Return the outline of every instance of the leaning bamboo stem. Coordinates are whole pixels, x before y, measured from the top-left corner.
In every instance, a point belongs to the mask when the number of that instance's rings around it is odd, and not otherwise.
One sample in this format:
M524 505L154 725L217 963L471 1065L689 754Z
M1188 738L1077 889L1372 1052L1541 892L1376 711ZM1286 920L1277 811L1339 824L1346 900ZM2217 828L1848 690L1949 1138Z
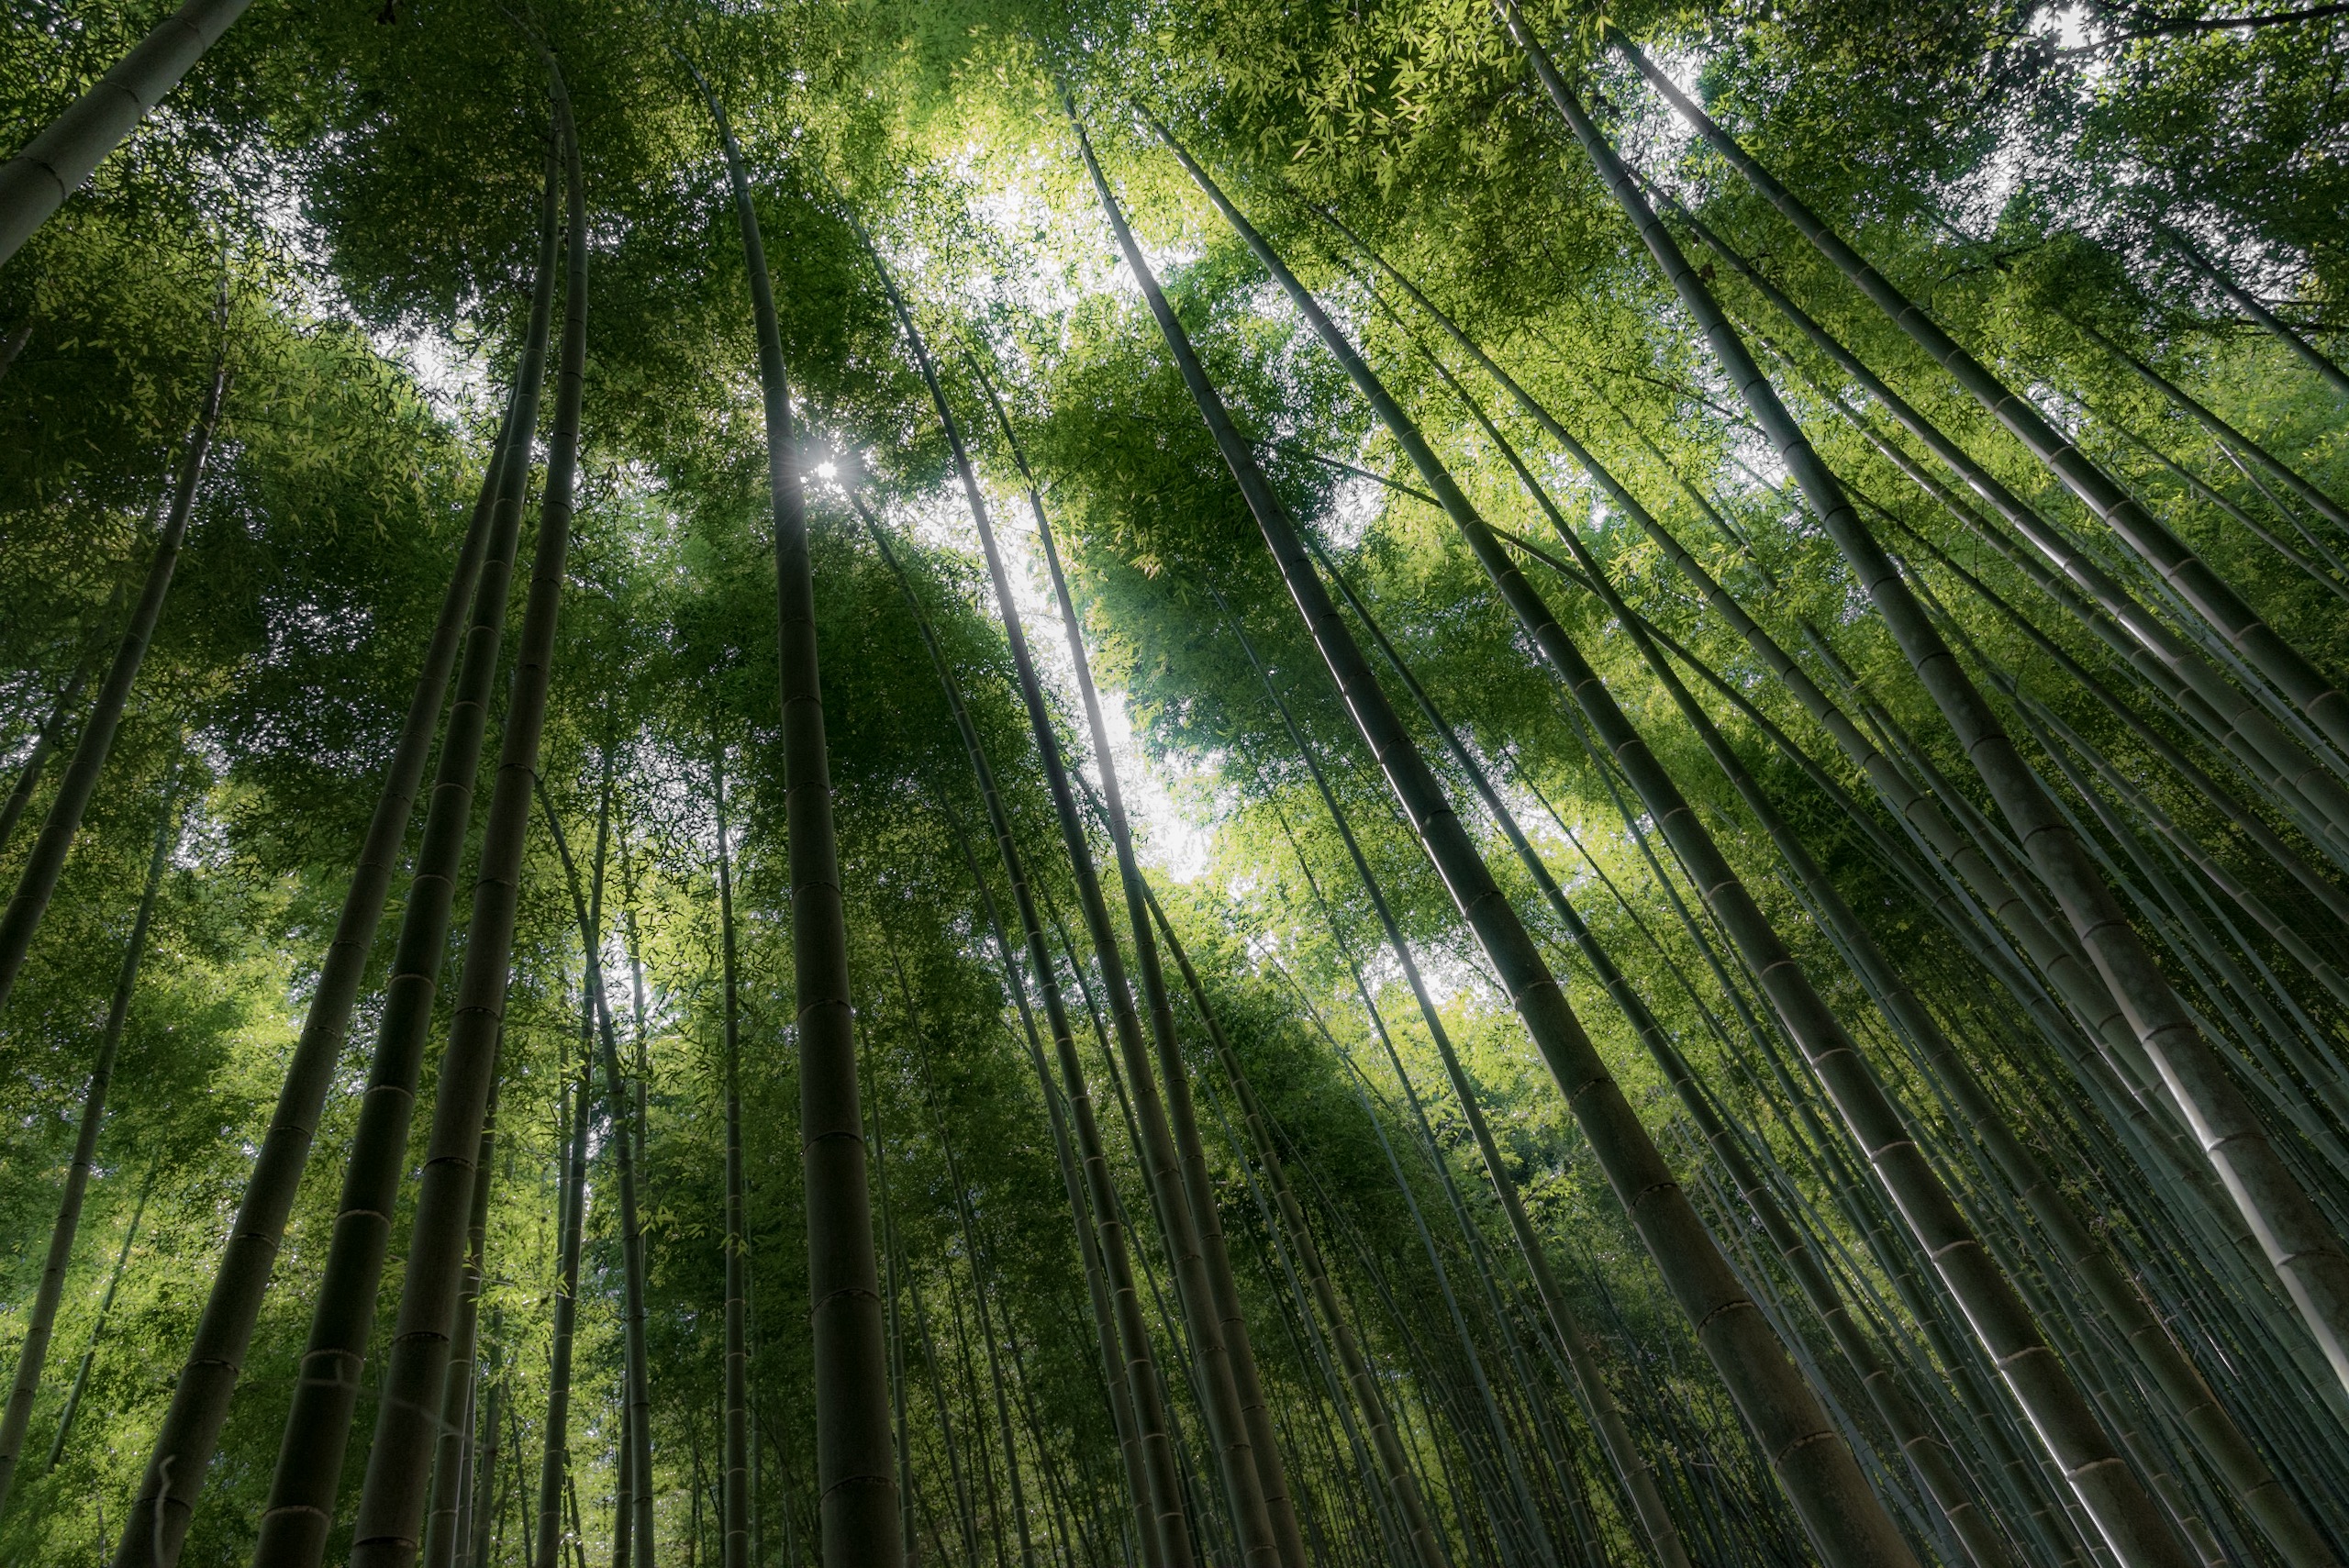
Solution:
M171 506L150 560L142 590L118 643L107 673L5 912L0 912L0 1008L4 1008L21 971L117 737L133 685L154 635L189 525L229 380L225 338L216 356L203 406L185 443Z
M128 137L246 8L250 0L186 0L0 169L0 265L5 263Z
M1079 125L1076 142L1113 234L1315 643L1429 858L1498 972L1510 1002L1586 1134L1620 1199L1831 1568L1910 1564L1914 1560L1819 1402L1731 1271L1578 1021L1526 928L1509 906L1317 579L1292 525L1217 394L1130 231Z
M559 70L549 57L550 74L563 147L567 201L565 317L546 487L493 795L485 822L463 966L438 1081L432 1127L419 1183L401 1297L353 1536L351 1568L404 1568L417 1547L437 1412L431 1398L448 1358L480 1131L497 1067L535 773L547 708L572 520L585 352L588 234L578 139ZM290 1568L315 1568L315 1557Z
M2045 419L2029 401L2009 389L1858 253L1673 84L1628 39L1614 34L1616 46L1703 139L1804 235L1805 239L2087 506L2237 652L2276 685L2335 747L2349 752L2349 698L2250 608L2209 566Z
M4 1509L20 1460L77 1235L115 1066L169 857L180 833L179 767L176 763L163 784L164 802L142 890L89 1077L58 1215L51 1230L44 1265L19 1350L17 1364L0 1427L0 1509Z

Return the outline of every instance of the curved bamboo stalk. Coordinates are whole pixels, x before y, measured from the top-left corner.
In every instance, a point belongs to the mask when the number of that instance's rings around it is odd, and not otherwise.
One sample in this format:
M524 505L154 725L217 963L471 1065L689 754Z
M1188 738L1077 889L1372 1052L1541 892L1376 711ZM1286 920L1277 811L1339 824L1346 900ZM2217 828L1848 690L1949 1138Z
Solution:
M563 145L567 204L565 314L547 481L494 790L485 822L463 966L437 1084L432 1127L420 1177L403 1286L353 1534L351 1568L405 1568L417 1547L436 1414L432 1401L449 1351L481 1124L495 1077L535 772L545 718L571 529L585 350L588 235L578 139L559 70L550 56L550 76ZM316 1568L314 1556L286 1568Z
M5 1414L0 1416L0 1510L5 1507L22 1453L77 1235L98 1139L105 1121L107 1095L165 870L183 825L178 786L182 764L175 762L165 780L162 808L141 893L88 1080L64 1186L31 1311L28 1315Z
M1077 145L1116 239L1324 661L1420 842L1500 976L1507 993L1650 1252L1831 1568L1908 1568L1914 1559L1861 1473L1856 1460L1724 1259L1573 1013L1541 953L1494 880L1321 588L1290 522L1212 385L1125 222L1072 109Z

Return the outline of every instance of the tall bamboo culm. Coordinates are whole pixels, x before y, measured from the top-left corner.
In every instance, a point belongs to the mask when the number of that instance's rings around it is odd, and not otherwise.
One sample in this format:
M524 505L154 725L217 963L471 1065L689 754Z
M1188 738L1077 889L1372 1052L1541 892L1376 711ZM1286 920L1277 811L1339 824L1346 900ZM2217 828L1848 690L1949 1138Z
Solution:
M250 0L187 0L0 169L0 265L4 265L179 82L209 48L245 10Z
M520 884L570 539L586 341L587 231L584 180L577 137L559 67L548 62L564 164L567 209L565 312L547 482L492 799L484 828L463 966L438 1080L433 1121L418 1187L403 1287L354 1528L351 1568L406 1568L417 1551L427 1499L439 1388L450 1351L481 1129L496 1073Z
M253 1555L262 1568L310 1568L322 1558L376 1311L381 1277L391 1238L391 1218L405 1169L417 1088L436 1002L492 703L525 500L553 299L562 150L551 142L540 236L540 280L508 418L507 450L497 477L470 613L460 645L462 654L388 977L324 1269ZM362 945L347 954L351 995L342 1007L344 1024L369 952ZM290 1160L275 1178L295 1187L302 1173ZM395 836L384 852L385 880L399 843ZM267 1261L256 1256L234 1261L266 1273ZM303 1125L314 1130L318 1112L313 1106Z
M819 677L812 571L780 331L747 170L718 98L700 83L725 152L744 249L759 349L777 577L783 742L797 1019L802 1155L807 1218L814 1363L818 1371L818 1462L824 1562L831 1568L896 1568L903 1559L891 1424L885 1326L874 1245L859 1093L844 906L840 882Z
M1511 1001L1646 1246L1831 1568L1910 1568L1915 1560L1817 1398L1728 1264L1575 1016L1530 934L1497 886L1322 588L1291 523L1204 371L1130 230L1072 108L1071 118L1079 150L1113 232L1173 357L1241 490L1306 626L1430 860L1497 969Z

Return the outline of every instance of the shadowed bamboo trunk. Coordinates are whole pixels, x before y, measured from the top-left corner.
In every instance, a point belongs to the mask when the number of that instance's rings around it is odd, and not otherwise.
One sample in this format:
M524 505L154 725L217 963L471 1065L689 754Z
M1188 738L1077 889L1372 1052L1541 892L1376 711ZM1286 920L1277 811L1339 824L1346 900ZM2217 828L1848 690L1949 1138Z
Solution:
M1177 1294L1189 1335L1218 1468L1238 1527L1242 1552L1255 1568L1279 1561L1280 1551L1255 1459L1196 1211L1186 1191L1182 1152L1143 1044L1140 1020L1080 810L1026 641L985 500L924 341L878 254L867 249L889 295L948 439L982 544L1002 621L1075 879L1081 906L1103 974L1119 1050L1132 1088L1145 1177L1176 1274ZM1099 758L1107 779L1109 762L1105 750Z
M2254 462L2336 528L2349 529L2349 513L2290 466L2139 357L2088 323L2065 315L2067 323L2123 363L2148 386L2183 410L2234 457Z
M507 452L500 469L445 733L395 946L327 1257L253 1556L262 1568L313 1568L324 1552L374 1320L398 1188L405 1172L417 1087L438 995L499 658L529 476L528 445L535 431L556 255L559 150L551 149L541 217L540 286L508 421ZM366 945L348 953L351 996L341 1006L345 1024L365 963ZM277 1179L297 1187L301 1173L290 1151ZM304 1145L318 1117L316 1098L303 1119ZM398 841L394 836L381 863L387 880ZM266 1273L266 1255L237 1261ZM245 1336L259 1305L257 1297L246 1310ZM334 1063L321 1038L322 1073Z
M170 510L161 529L141 592L116 649L112 662L5 913L0 913L0 1008L4 1010L57 884L118 730L131 690L155 631L190 520L229 379L224 324L201 411L186 440Z
M485 1396L480 1402L481 1417L477 1421L478 1451L474 1468L473 1495L469 1504L469 1533L462 1549L467 1568L491 1568L498 1525L500 1429L507 1376L484 1377ZM493 1349L500 1345L501 1315L494 1310L486 1341Z
M547 482L493 796L485 821L465 957L437 1085L432 1128L420 1176L403 1285L353 1535L351 1568L406 1568L416 1553L425 1504L437 1407L434 1399L450 1350L481 1127L497 1067L531 797L547 704L571 527L585 350L588 235L578 141L559 69L548 61L563 150L567 206L565 315Z
M1513 10L1504 12L1551 97L1705 335L1721 364L1881 615L2115 998L2340 1381L2349 1386L2349 1262L2329 1225L2267 1139L2251 1107L2134 931L2086 847L2062 817L1795 422L1601 135ZM2112 501L2101 474L2066 460L2058 472L2118 529L2141 533L2160 528L2123 498ZM2224 631L2226 591L2188 556L2162 569L2188 598L2209 606ZM1942 362L1987 382L1987 374L1903 301L1895 315L1920 341L1943 344ZM1708 138L1787 211L1807 213L1714 126ZM1889 311L1898 295L1812 217L1814 241L1833 246ZM2038 417L2000 389L1987 404L2021 435ZM2349 728L2349 705L2332 692L2321 702L2285 686L2312 719L2333 713ZM2247 655L2283 648L2272 633L2238 641ZM2280 680L2289 661L2269 660L2262 665ZM1683 112L1711 124L1671 89Z
M2233 304L2285 345L2327 382L2336 394L2349 398L2349 373L2313 346L2305 337L2277 317L2258 297L2238 283L2183 234L2157 218L2152 220L2154 228L2184 257L2197 272L2220 288Z
M0 851L4 851L36 789L49 760L69 723L89 674L97 647L86 648L37 733L33 746L19 771L17 780L4 805L0 805Z
M1575 1016L1530 934L1505 898L1336 613L1244 438L1237 431L1125 222L1071 109L1077 144L1114 236L1321 655L1423 848L1498 973L1505 989L1646 1246L1831 1568L1909 1568L1915 1562L1825 1411L1731 1269Z
M176 762L165 779L163 807L140 896L91 1071L57 1218L54 1223L42 1272L19 1350L17 1365L0 1428L0 1509L4 1509L22 1453L74 1245L114 1070L163 875L182 825L178 784L182 764Z
M247 7L250 0L186 0L0 169L0 265L5 265L34 232L135 128Z
M365 972L459 652L469 642L469 616L510 482L516 516L529 458L516 460L517 430L533 430L552 284L553 161L551 151L530 323L504 419L377 802L276 1103L191 1346L117 1547L113 1568L167 1568L175 1563L246 1353ZM470 763L462 787L470 800Z
M860 500L856 504L877 549L900 584L946 693L987 810L990 828L1019 914L1031 973L1041 996L1092 1214L1075 1213L1080 1242L1097 1242L1115 1330L1103 1347L1110 1361L1113 1410L1124 1406L1137 1451L1129 1481L1146 1568L1182 1568L1190 1562L1190 1536L1162 1400L1155 1354L1141 1311L1127 1246L1127 1232L1108 1165L1081 1059L1076 1052L1063 993L1041 919L1027 867L991 765L930 622L913 595L911 584L885 535ZM1047 777L1065 771L1055 747L1043 756Z
M798 1007L801 1132L808 1229L814 1365L818 1368L818 1455L824 1561L834 1568L896 1568L903 1562L891 1429L886 1347L858 1097L853 1015L819 679L812 571L780 333L747 172L718 100L702 84L724 148L744 246L759 349L776 556L788 867L792 889L795 994Z
M717 866L720 917L723 1006L725 1177L723 1568L750 1568L749 1419L746 1225L740 1082L738 971L722 749L713 762L713 794L718 840Z
M460 1292L457 1325L443 1384L440 1429L436 1444L430 1511L428 1516L423 1568L454 1568L462 1541L462 1520L466 1493L467 1447L473 1402L476 1395L480 1297L484 1286L490 1191L490 1162L495 1148L496 1089L494 1084L484 1120L468 1227L467 1262Z

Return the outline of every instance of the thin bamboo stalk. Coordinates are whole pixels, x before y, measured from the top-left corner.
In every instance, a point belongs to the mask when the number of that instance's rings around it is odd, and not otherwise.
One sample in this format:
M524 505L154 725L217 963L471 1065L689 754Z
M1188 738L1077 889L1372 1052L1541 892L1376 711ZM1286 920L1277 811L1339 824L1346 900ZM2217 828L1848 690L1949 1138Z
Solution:
M170 855L184 826L179 781L183 763L175 762L164 781L162 807L140 895L83 1095L76 1135L31 1312L28 1317L5 1414L0 1416L0 1509L4 1509L23 1451L73 1251L115 1067Z
M159 1165L150 1164L115 1263L95 1316L89 1341L59 1418L57 1428L45 1465L45 1472L54 1472L62 1458L110 1313L141 1225L146 1206Z
M1022 926L1030 963L1044 1008L1092 1210L1092 1235L1097 1243L1117 1327L1117 1376L1130 1407L1143 1482L1131 1492L1146 1568L1187 1568L1192 1557L1190 1529L1184 1508L1155 1360L1134 1282L1128 1239L1063 992L1040 916L1035 890L994 772L927 615L920 612L901 564L876 519L852 496L876 547L916 610L917 623L946 692L977 782ZM1066 769L1048 721L1038 730L1033 707L1029 711L1048 784L1059 779L1054 806L1067 790ZM1014 647L1025 651L1024 637L1014 635Z
M1401 1514L1411 1559L1421 1568L1449 1568L1445 1551L1403 1451L1374 1371L1339 1306L1319 1251L1286 1178L1269 1119L1206 995L1204 986L1153 893L1148 905L1208 1032L1213 1052L1230 1078L1284 1231L1338 1352L1346 1383L1360 1407L1387 1492Z
M723 751L712 762L712 788L718 839L716 861L720 918L723 1006L723 1090L725 1129L724 1419L723 1450L723 1568L751 1568L749 1462L749 1373L748 1363L746 1189L743 1157L740 1075L738 966L725 791Z
M570 1110L562 1177L547 1406L540 1434L542 1442L535 1529L537 1560L551 1562L560 1551L562 1487L569 1467L569 1428L580 1267L586 1195L588 1131L593 1117L593 1048L596 1011L583 970L579 1069L575 1077L566 1073L564 1085Z
M97 645L92 642L83 652L35 736L34 743L20 768L16 782L4 804L0 804L0 851L5 851L44 773L47 762L59 745L83 692L95 662Z
M187 72L245 10L250 0L186 0L0 168L0 264L5 264L181 81Z
M133 684L153 638L186 533L230 379L224 327L203 403L182 455L171 505L149 563L139 598L117 645L110 666L5 911L0 913L0 1008L4 1008L25 962L119 728Z
M1080 906L1094 946L1139 1117L1145 1173L1175 1268L1177 1289L1197 1362L1220 1479L1233 1511L1244 1555L1258 1568L1283 1561L1234 1372L1234 1361L1202 1235L1206 1224L1186 1195L1185 1151L1172 1118L1182 1080L1177 1073L1163 1095L1151 1069L1132 993L1075 799L1051 725L984 500L956 424L910 311L869 241L868 251L885 284L947 436L980 537L1021 688L1077 884ZM1146 983L1156 953L1153 945L1137 949ZM1121 872L1130 856L1130 841L1115 833ZM1115 788L1107 751L1097 748L1106 788Z
M2141 1042L2343 1386L2349 1386L2349 1257L2275 1148L2120 907L2081 843L2053 811L2046 796L1784 406L1573 95L1510 10L1511 23L1549 92L1709 341L1870 596L2062 908L2064 916L2123 1006ZM2107 520L2122 531L2316 722L2349 732L2349 699L2288 682L2299 656L2229 607L2240 604L2190 555L2165 552L2158 524L2126 502L2099 501L2100 473L2072 462L2066 446L2043 453ZM2165 1529L2129 1548L2158 1562L2176 1543ZM2002 389L1992 408L2020 431L2029 427ZM1921 331L1920 316L1904 302L1897 314L1904 326ZM1943 335L1944 364L1973 363ZM1734 154L1758 186L1768 179L1740 150ZM1840 252L1870 278L1876 276L1844 246ZM1735 144L1714 126L1710 136L1731 150ZM1807 211L1787 195L1786 209Z
M2289 349L2329 384L2336 393L2349 398L2349 373L2315 348L2305 337L2282 321L2257 296L2245 288L2180 231L2158 218L2152 218L2152 227L2187 260L2195 271L2220 288L2233 304Z

